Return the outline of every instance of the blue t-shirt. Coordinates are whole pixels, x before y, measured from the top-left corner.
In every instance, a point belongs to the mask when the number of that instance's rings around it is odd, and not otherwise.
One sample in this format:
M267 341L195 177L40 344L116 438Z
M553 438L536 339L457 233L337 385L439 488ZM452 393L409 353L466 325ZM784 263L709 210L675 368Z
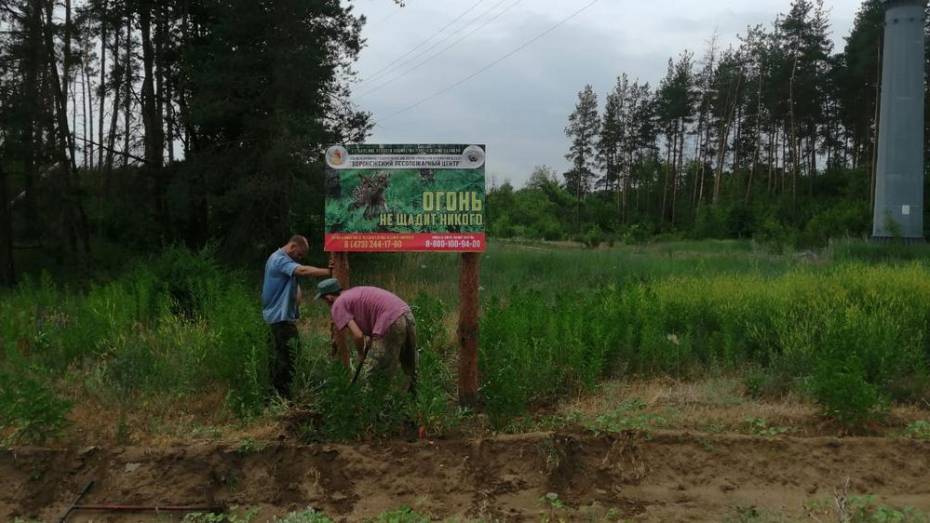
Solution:
M266 262L262 293L262 305L264 321L269 324L284 322L295 322L299 317L299 312L297 296L299 286L298 279L295 273L299 265L280 248L270 256Z

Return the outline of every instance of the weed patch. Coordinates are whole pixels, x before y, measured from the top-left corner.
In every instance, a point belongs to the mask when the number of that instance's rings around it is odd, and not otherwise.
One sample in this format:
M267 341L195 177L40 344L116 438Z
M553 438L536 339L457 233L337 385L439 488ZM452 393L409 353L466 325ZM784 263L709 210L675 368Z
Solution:
M311 508L306 509L306 510L290 513L283 517L274 519L275 523L333 523L333 520L324 514Z
M383 513L377 517L369 521L368 523L429 523L431 519L416 512L412 509L408 507L402 507L395 510Z
M769 422L762 418L750 418L745 421L752 435L764 437L774 437L788 433L790 429L786 427L774 426L770 425Z
M12 443L42 443L59 435L67 424L66 416L71 407L70 402L59 398L48 385L49 380L41 376L39 372L21 366L17 371L5 371L0 368L0 434L8 431L7 442Z
M905 436L914 439L926 441L930 441L930 422L922 420L913 422L907 426L904 432Z
M635 399L623 400L616 408L595 418L588 428L598 433L616 433L626 431L646 431L659 428L665 424L665 419L660 415L644 412L646 405L641 400Z

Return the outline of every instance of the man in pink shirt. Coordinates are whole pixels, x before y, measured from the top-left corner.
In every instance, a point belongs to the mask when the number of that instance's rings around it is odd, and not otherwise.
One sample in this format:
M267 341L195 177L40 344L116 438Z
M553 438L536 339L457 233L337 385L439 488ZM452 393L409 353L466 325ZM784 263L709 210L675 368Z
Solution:
M392 377L399 363L407 378L407 390L415 394L417 361L416 332L416 323L410 307L394 294L376 287L356 287L343 291L337 279L330 278L319 283L316 299L324 299L330 306L332 320L339 332L344 333L348 330L354 339L361 360L362 372L368 381L375 375Z

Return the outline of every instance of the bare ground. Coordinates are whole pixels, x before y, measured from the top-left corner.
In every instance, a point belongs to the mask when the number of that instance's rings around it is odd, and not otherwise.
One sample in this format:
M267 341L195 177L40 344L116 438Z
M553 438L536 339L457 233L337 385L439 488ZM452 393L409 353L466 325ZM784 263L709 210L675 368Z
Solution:
M83 502L158 505L215 505L259 508L254 521L266 521L290 511L313 507L340 521L361 521L405 504L438 520L450 518L513 521L567 520L720 521L734 514L738 508L755 507L805 520L810 500L832 500L836 489L850 478L849 494L871 494L890 505L930 509L930 442L885 438L782 437L764 438L740 435L715 435L675 431L602 435L579 431L428 442L306 446L277 442L251 449L212 443L160 448L10 449L0 452L0 522L20 518L55 522L87 481L96 484ZM83 513L72 516L71 521L155 521L140 515L120 516ZM559 495L556 504L542 501L548 492Z

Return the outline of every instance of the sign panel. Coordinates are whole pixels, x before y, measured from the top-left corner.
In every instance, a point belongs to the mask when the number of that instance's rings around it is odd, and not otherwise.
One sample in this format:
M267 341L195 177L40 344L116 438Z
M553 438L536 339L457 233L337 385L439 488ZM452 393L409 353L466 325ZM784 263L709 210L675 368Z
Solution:
M486 147L482 145L363 145L330 146L325 156L326 174L325 246L326 252L484 252L486 247L484 219L485 201L485 169Z

